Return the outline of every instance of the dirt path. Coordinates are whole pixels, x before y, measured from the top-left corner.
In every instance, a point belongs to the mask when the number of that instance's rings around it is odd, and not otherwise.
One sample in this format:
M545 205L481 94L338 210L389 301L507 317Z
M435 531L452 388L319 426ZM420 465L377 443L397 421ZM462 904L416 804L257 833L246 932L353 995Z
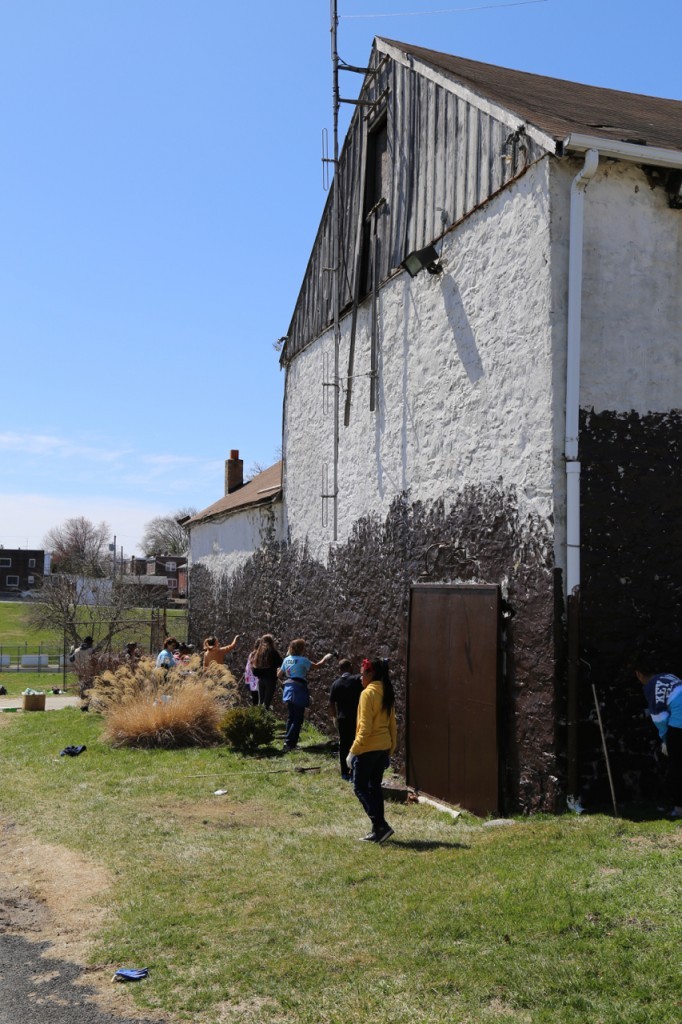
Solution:
M141 1018L133 1012L130 994L125 985L112 984L111 978L117 967L138 965L103 964L93 967L85 966L87 950L104 923L105 913L97 899L109 888L110 879L101 866L62 848L39 843L0 814L0 1024L163 1024L170 1024L169 1018L161 1015Z

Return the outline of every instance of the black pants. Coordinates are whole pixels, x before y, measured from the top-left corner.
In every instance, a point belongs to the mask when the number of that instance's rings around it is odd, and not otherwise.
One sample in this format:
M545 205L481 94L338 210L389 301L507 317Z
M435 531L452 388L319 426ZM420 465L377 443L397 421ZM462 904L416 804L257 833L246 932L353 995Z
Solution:
M384 815L384 800L381 785L384 771L390 763L389 751L373 751L355 756L353 763L353 779L354 791L368 816L372 824L372 829L375 834L382 832L388 827Z
M675 807L682 807L682 728L669 727L666 736L666 743L668 751L669 769L668 781L670 796Z
M355 737L356 723L354 719L338 719L337 723L339 736L339 759L341 772L342 776L346 777L350 776L350 770L347 765L347 757Z
M271 706L275 689L275 678L259 678L258 685L259 703L269 709Z
M253 706L257 706L259 703L259 694L258 690L249 690L250 699Z

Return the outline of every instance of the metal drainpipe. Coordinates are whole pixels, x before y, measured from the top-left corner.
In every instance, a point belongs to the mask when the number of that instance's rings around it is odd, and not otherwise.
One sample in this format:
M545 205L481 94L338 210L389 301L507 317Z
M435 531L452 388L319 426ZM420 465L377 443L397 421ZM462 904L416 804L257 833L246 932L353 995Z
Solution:
M580 539L580 464L578 456L580 391L581 331L584 207L585 192L598 167L600 155L596 149L586 151L583 167L573 180L571 189L569 234L568 317L566 392L565 466L566 470L566 575L568 663L567 684L567 729L568 791L569 801L578 799L578 689L580 646L580 588L581 562Z

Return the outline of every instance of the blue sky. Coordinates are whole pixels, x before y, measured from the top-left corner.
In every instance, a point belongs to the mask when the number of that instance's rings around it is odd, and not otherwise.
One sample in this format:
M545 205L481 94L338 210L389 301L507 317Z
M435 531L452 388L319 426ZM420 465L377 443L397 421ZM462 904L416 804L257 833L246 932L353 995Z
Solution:
M135 553L146 520L187 505L203 508L222 496L223 460L236 447L246 462L269 465L279 457L283 379L273 343L286 332L324 203L320 159L320 130L331 127L331 78L328 0L241 3L220 0L3 0L0 4L0 330L3 402L0 423L0 544L38 547L46 531L72 515L107 521L127 553ZM682 99L677 36L667 15L632 0L555 0L506 6L462 0L339 0L339 53L350 64L365 65L376 34L495 64L597 85ZM357 76L344 75L341 93L352 96L360 83Z

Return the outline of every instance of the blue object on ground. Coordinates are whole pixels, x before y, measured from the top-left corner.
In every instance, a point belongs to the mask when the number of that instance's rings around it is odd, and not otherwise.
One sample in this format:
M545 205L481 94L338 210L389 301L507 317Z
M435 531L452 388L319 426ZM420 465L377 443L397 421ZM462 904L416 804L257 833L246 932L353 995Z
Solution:
M144 968L142 969L120 969L115 972L112 981L137 981L147 977L150 969Z
M84 745L80 745L78 746L68 746L60 752L60 756L78 756L88 748Z

